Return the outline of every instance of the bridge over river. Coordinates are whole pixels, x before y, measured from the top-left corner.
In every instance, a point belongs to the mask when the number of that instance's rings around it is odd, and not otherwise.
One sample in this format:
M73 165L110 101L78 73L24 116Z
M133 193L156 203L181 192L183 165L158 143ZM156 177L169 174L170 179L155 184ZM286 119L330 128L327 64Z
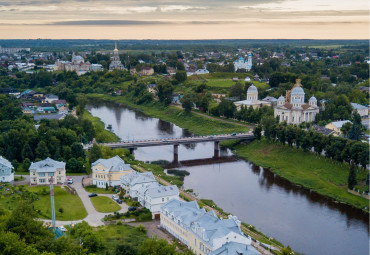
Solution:
M178 161L178 146L181 144L204 143L205 142L214 142L214 158L217 158L219 155L219 142L229 140L253 140L254 136L252 132L248 133L242 133L224 134L218 135L200 136L196 136L176 138L151 139L143 140L125 141L110 143L98 143L111 148L126 148L130 150L130 153L133 153L136 148L143 147L174 145L174 162L177 163ZM89 150L94 144L85 144L83 149Z

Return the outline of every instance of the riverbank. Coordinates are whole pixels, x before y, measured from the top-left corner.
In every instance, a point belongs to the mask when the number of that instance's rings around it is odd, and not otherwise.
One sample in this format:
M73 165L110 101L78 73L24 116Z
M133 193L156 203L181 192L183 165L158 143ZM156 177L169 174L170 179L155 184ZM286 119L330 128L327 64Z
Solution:
M174 106L165 107L157 102L152 102L148 104L139 105L132 103L129 99L124 96L113 96L98 94L88 94L86 95L90 100L106 102L111 102L123 105L126 107L139 110L148 116L155 117L165 121L173 123L187 130L192 133L200 135L206 135L230 133L238 133L247 132L250 130L248 126L243 126L236 124L225 122L224 121L206 117L192 113L186 113L182 110Z
M286 146L280 145L263 140L256 140L246 145L240 144L233 144L229 143L228 147L234 149L237 155L263 167L268 167L271 171L295 184L299 185L312 190L317 193L335 200L339 202L348 204L364 211L369 212L369 201L362 197L349 193L347 189L347 180L349 172L349 168L348 164L333 164L329 159L323 158L319 159L313 153L305 152ZM359 182L365 181L366 175L366 171L358 171L357 178Z

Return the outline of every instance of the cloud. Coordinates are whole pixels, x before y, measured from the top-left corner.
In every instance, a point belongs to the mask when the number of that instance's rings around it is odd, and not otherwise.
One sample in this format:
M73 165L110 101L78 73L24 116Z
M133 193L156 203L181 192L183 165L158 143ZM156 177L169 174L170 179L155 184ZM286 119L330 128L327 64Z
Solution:
M157 21L152 21L132 20L75 20L73 21L61 21L45 24L46 25L63 25L72 26L76 25L89 26L94 26L99 25L103 26L122 25L147 25L168 24L173 24L173 22Z

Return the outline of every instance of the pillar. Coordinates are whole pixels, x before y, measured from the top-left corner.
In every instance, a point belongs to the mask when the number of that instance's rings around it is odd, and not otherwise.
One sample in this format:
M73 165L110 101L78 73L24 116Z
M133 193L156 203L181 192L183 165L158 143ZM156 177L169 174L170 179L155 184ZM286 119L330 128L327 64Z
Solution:
M214 144L214 158L220 157L219 156L219 141L215 141Z
M178 163L178 149L179 145L178 144L174 144L174 158L173 162L176 163Z

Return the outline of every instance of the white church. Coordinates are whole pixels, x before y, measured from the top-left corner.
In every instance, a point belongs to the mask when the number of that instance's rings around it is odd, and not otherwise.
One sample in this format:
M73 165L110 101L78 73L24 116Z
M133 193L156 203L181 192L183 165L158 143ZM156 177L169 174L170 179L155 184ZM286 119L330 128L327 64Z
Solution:
M274 117L279 116L279 121L281 122L285 121L289 124L296 124L298 125L303 122L313 122L317 113L319 113L319 108L317 105L317 99L313 96L310 98L308 103L305 103L305 93L301 85L301 80L297 79L295 85L292 90L286 92L286 99L284 96L280 96L274 109Z
M250 71L252 67L252 55L250 52L248 55L248 59L246 60L242 57L241 57L237 60L235 60L234 65L235 72L239 69L245 69L246 71Z
M258 89L253 84L248 88L247 92L247 96L246 100L238 101L234 102L234 103L237 108L237 110L240 110L242 106L249 108L251 106L255 109L261 107L265 105L267 106L271 106L271 102L264 101L258 100Z

